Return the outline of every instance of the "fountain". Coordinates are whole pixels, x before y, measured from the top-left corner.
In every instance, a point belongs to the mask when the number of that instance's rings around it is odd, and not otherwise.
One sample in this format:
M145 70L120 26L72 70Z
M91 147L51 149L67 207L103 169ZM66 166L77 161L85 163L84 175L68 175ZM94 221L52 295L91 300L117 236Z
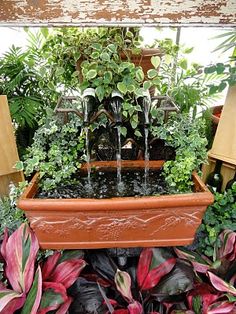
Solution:
M60 105L63 99L59 101L55 111L63 115L66 123L69 113L75 114L82 120L86 135L86 145L87 163L82 165L79 175L82 183L83 175L87 176L87 183L95 189L93 177L93 171L99 177L102 172L108 184L107 189L111 192L116 184L116 192L101 199L88 196L78 198L42 199L37 197L38 189L39 173L36 174L18 202L18 207L24 210L39 240L41 248L49 249L101 248L151 246L170 246L190 244L194 237L195 232L200 223L206 207L213 202L213 197L196 173L193 173L194 190L192 193L169 195L162 195L158 192L150 194L149 190L151 185L151 172L160 170L164 164L164 160L149 160L149 131L150 119L149 114L152 103L148 95L144 95L136 100L142 109L139 119L144 131L143 153L138 156L144 156L144 160L121 160L122 142L135 143L134 139L121 139L122 109L122 97L117 92L113 93L108 106L104 109L104 104L98 104L93 91L88 90L83 94L82 107L82 112L74 108L62 108ZM116 131L117 156L116 160L102 161L90 161L90 124L97 120L101 115L106 115L111 133ZM127 189L123 189L122 182L126 176L131 185L130 191L135 190L130 173L138 171L142 173L140 177L144 179L144 191L143 196L125 194ZM116 176L115 181L109 177L113 172ZM68 101L73 101L74 97L70 97Z
M149 155L148 140L150 120L149 118L151 106L151 102L150 95L147 91L143 95L137 98L137 102L140 106L142 110L140 120L144 127L144 136L145 140L144 141L145 146L145 151L144 158L145 162L144 181L144 185L145 195L148 195L149 187L148 189L149 173Z

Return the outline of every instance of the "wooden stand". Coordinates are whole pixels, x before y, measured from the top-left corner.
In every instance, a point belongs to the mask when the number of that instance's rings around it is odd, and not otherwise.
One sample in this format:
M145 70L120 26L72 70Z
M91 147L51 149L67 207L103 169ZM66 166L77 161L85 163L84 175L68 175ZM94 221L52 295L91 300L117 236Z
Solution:
M223 177L222 192L224 191L227 183L230 180L234 177L236 166L232 164L224 162L223 161L221 168L221 173ZM204 164L202 170L203 174L202 178L203 182L206 182L207 176L208 178L209 173L213 172L215 167L216 159L213 158L209 156L208 159L208 164Z
M17 171L14 167L19 158L17 150L13 128L10 113L6 96L0 96L0 196L9 195L9 186L10 182L17 183L24 180L23 172Z
M208 154L208 165L203 165L203 181L206 182L208 174L214 170L215 162L217 160L223 161L221 169L221 174L223 175L223 179L222 192L223 192L228 181L234 177L236 166L236 84L235 86L229 87L225 102L216 132L212 147Z

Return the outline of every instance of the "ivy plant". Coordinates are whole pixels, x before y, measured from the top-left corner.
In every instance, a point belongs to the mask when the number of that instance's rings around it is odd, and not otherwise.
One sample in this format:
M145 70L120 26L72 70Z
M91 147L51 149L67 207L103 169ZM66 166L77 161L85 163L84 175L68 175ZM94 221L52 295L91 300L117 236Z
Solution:
M79 118L71 119L68 123L63 125L58 117L51 117L47 119L36 132L34 137L34 141L25 157L25 161L19 162L16 166L17 169L24 169L26 176L30 175L36 171L40 171L40 177L44 179L40 181L42 190L49 190L56 187L57 185L72 181L73 175L77 172L81 165L80 160L82 160L85 146L84 141L84 135L81 131L81 122Z
M224 194L216 193L214 203L208 207L202 221L197 233L198 249L200 251L206 255L212 257L214 253L214 246L220 244L219 241L218 236L222 230L226 229L230 229L236 232L236 186L233 186L232 189L227 190Z
M27 184L26 182L21 182L17 188L14 184L10 184L9 188L10 188L9 196L7 196L0 198L0 215L1 219L0 226L0 237L4 232L5 228L7 228L12 231L13 231L23 223L26 219L22 210L20 210L17 206L17 201L24 189Z
M203 119L191 119L188 114L175 114L177 113L171 115L166 124L164 124L163 120L159 122L159 126L152 126L151 131L154 136L164 140L166 145L172 146L176 152L176 156L175 160L166 161L164 165L164 172L165 180L172 191L179 192L186 192L190 191L193 184L191 178L193 170L199 170L201 164L206 161L207 154L206 149L207 141L205 137L205 125Z

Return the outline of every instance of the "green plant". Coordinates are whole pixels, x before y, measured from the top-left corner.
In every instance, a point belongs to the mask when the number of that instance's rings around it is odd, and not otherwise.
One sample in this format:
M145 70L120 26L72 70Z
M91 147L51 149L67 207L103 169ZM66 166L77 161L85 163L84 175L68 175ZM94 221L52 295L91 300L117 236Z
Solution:
M156 42L163 54L163 56L160 60L160 64L157 64L154 69L149 69L148 74L149 84L155 86L156 92L160 95L169 95L177 105L182 113L189 113L194 119L200 109L203 111L214 101L218 98L217 91L210 90L211 85L219 78L218 75L208 74L203 72L203 67L195 63L189 64L187 55L191 53L193 49L191 48L187 48L174 44L171 39L167 39ZM157 72L156 67L160 67Z
M139 30L135 28L128 29L115 27L112 28L106 27L101 28L88 28L84 29L76 28L60 28L51 33L46 42L43 48L44 55L48 57L48 63L56 69L56 75L64 85L70 88L78 88L83 81L87 81L82 84L82 88L86 88L86 85L93 83L94 78L100 78L100 82L109 87L109 83L115 87L113 80L117 81L118 68L116 64L121 62L121 58L120 53L127 49L133 53L140 53L140 41ZM98 90L98 97L102 100L104 95L109 95L107 91L102 92ZM115 75L110 71L115 70ZM79 67L83 64L83 70ZM95 84L95 88L99 86Z
M19 227L21 223L25 221L25 219L23 211L17 208L17 200L23 191L27 183L23 182L19 184L19 188L14 185L10 185L10 190L9 197L4 197L0 198L0 215L1 219L0 226L0 234L4 234L3 233L6 227L10 230L14 230L18 227Z
M66 291L75 281L86 264L82 258L84 254L80 251L68 252L63 253L56 252L39 265L36 264L36 259L39 248L39 243L33 231L29 228L27 224L22 224L13 234L9 236L7 231L5 231L3 240L1 246L1 254L5 262L4 269L4 282L0 281L0 310L2 314L13 314L16 310L21 309L21 314L41 314L50 312L57 309L62 314L66 314L73 298L68 296Z
M80 166L80 158L82 157L84 148L84 135L81 131L81 126L82 122L79 118L72 119L66 124L63 125L58 117L48 116L46 120L36 132L34 136L34 141L32 145L28 150L24 162L18 162L16 166L17 169L24 169L27 176L36 171L40 171L40 177L45 179L41 181L41 186L43 190L48 190L53 188L60 184L62 184L72 180L73 175L77 172Z
M232 50L232 54L229 57L227 61L209 65L209 66L205 67L204 72L209 75L216 75L221 79L212 83L210 86L210 93L219 93L223 91L226 87L236 85L236 68L235 64L236 58L236 33L234 29L233 29L226 32L224 32L219 35L213 38L216 39L222 38L223 42L216 47L214 51L220 51L224 52Z
M175 160L166 161L164 167L164 172L165 180L172 191L179 192L186 192L191 190L192 184L191 175L194 170L199 170L201 164L206 161L206 147L207 141L205 137L205 126L204 122L201 118L193 120L191 120L188 114L172 114L165 125L162 119L159 126L153 126L151 130L152 134L165 141L165 144L174 147L176 152L176 156Z
M219 246L219 239L218 237L221 231L225 229L230 229L236 232L236 205L235 201L236 197L236 187L234 187L230 190L229 190L223 194L217 193L215 195L215 200L214 204L208 207L204 216L202 223L199 228L197 234L198 244L198 250L208 256L213 256L215 244Z
M52 84L52 79L50 70L47 66L47 61L42 54L41 49L44 39L41 30L35 34L28 32L29 44L26 50L22 48L13 46L0 58L0 94L4 94L7 95L12 119L15 123L16 127L16 133L17 143L20 149L20 153L23 154L27 146L31 144L33 135L38 126L38 119L45 114L47 106L54 107L58 94L56 90L55 84Z

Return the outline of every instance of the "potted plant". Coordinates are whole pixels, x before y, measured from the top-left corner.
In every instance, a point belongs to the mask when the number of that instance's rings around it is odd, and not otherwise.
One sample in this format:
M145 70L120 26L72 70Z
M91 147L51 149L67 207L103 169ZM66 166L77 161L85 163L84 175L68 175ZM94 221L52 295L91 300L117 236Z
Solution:
M27 175L35 170L41 171L34 176L31 182L19 200L18 206L24 210L30 222L31 226L36 233L42 248L88 248L150 246L156 245L165 246L188 244L193 240L195 231L200 223L206 207L213 201L213 197L196 173L190 173L201 164L204 158L203 150L206 143L205 139L202 135L203 128L200 119L190 124L189 117L175 114L168 120L167 125L162 119L157 126L152 126L150 130L154 136L158 136L176 149L176 161L149 161L149 170L158 170L164 166L164 174L167 183L170 188L169 195L158 195L135 197L116 197L102 199L82 198L63 198L55 199L55 187L63 185L62 190L67 191L66 183L80 182L82 174L88 170L88 165L82 163L85 147L85 135L82 129L82 121L75 116L67 123L62 126L57 119L51 120L38 130L35 137L35 141L24 165ZM90 163L90 169L96 173L105 169L105 173L117 170L117 161L105 162ZM138 161L121 161L121 167L122 171L133 169L145 169L145 160ZM37 193L39 185L45 192L43 198L38 198ZM86 184L84 180L79 189ZM79 172L79 177L75 175Z

